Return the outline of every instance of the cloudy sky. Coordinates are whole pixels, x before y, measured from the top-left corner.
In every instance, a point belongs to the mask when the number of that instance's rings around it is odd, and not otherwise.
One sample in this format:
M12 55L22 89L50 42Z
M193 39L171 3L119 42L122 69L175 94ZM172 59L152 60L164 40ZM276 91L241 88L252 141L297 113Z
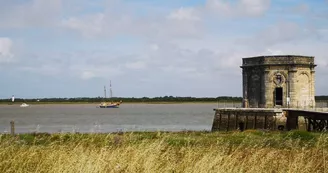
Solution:
M103 96L103 86L112 81L114 96L133 97L174 95L175 96L213 97L225 95L232 96L241 96L242 91L241 64L241 58L250 56L280 54L291 54L315 56L318 66L316 70L316 95L328 95L328 1L322 0L187 0L25 0L0 0L0 98L9 98L13 93L17 97L29 98L42 97L76 97L85 96L90 97Z

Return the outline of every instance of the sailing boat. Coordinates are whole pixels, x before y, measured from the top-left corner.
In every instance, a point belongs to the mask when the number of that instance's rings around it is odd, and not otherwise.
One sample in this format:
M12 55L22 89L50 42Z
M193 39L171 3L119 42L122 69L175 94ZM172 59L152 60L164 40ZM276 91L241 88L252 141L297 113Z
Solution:
M99 108L119 108L119 107L122 102L123 101L117 102L115 102L111 101L110 103L104 102L100 103ZM110 83L110 98L112 98L112 89L111 80ZM104 91L105 97L106 99L106 86L104 86Z

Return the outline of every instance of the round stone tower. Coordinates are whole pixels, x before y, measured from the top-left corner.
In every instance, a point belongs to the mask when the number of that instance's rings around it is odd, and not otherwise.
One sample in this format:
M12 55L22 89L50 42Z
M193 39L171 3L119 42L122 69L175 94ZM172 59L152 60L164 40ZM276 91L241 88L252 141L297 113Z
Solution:
M243 72L243 107L248 108L266 108L281 107L300 108L315 107L315 73L314 69L316 66L314 63L314 57L291 55L275 55L273 56L263 56L243 58L241 67Z

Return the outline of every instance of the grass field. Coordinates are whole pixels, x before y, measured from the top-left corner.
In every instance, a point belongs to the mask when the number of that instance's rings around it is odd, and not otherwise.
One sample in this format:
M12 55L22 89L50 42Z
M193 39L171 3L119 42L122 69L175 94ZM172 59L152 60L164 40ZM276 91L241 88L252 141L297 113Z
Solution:
M0 172L134 172L220 172L268 172L273 173L284 172L298 173L305 172L327 172L328 150L328 134L309 133L300 131L284 132L245 131L245 132L214 133L206 132L140 132L105 134L22 134L13 137L7 134L0 135Z

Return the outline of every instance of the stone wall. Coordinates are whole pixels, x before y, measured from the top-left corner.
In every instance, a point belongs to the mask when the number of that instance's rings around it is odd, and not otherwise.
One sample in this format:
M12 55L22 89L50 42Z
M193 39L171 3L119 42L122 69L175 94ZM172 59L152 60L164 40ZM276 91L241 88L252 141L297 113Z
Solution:
M306 56L287 55L278 55L280 56L275 55L273 56L261 56L255 57L243 58L243 66L250 65L250 66L259 65L284 65L288 64L299 65L307 65L314 64L314 57Z
M215 113L213 122L212 127L212 131L220 131L241 130L254 129L258 129L277 130L280 124L281 125L285 126L286 122L286 117L283 116L283 111L280 109L255 109L224 108L220 109L215 109Z

